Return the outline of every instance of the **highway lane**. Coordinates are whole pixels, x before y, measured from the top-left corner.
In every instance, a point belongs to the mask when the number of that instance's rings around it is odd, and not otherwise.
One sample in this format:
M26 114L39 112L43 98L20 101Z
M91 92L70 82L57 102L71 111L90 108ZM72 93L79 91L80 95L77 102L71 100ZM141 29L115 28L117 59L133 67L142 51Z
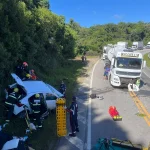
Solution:
M93 75L92 90L91 92L104 97L103 101L97 98L95 99L91 99L91 123L92 121L91 128L91 147L96 144L97 140L100 138L117 138L123 140L129 140L136 144L141 144L144 146L148 146L148 145L150 141L150 128L146 122L143 117L138 116L139 112L139 110L131 97L126 89L114 88L110 86L108 81L104 80L103 79L103 61L99 61L95 68ZM142 79L143 83L147 82L147 84L143 84L140 92L138 92L139 98L147 109L149 113L150 111L149 102L150 100L148 96L150 96L150 89L148 85L150 85L150 81L147 76L143 73L142 75ZM116 121L118 122L113 121L108 112L108 110L110 106L116 106L116 107L123 119L122 121ZM144 50L143 53L146 52Z
M140 117L136 115L139 111L133 100L128 93L127 89L122 89L114 88L110 86L108 81L103 80L103 61L101 60L97 64L93 73L93 78L91 87L91 93L95 93L105 98L103 100L97 99L91 99L91 105L88 100L87 94L89 94L90 84L90 77L92 76L92 72L88 73L90 75L86 79L81 87L77 96L77 100L79 105L79 117L80 133L78 133L76 138L71 138L67 136L60 141L56 150L68 150L70 149L75 150L79 149L80 150L88 150L88 148L96 144L98 138L103 137L109 138L114 137L121 139L126 139L130 140L135 143L139 143L147 146L150 141L150 128L145 121L143 117ZM148 76L150 76L150 72L147 67L143 69L142 80L143 85L138 95L139 99L140 99L148 111L150 113L150 105L149 100L150 92L150 82ZM114 122L109 115L108 110L111 105L116 106L120 114L123 118L123 120L119 122ZM87 115L87 108L91 107L90 118L91 118L90 122L86 117ZM150 51L150 50L139 51L144 54ZM88 143L86 138L86 137L88 138ZM87 130L87 134L85 133ZM69 125L68 128L69 130Z

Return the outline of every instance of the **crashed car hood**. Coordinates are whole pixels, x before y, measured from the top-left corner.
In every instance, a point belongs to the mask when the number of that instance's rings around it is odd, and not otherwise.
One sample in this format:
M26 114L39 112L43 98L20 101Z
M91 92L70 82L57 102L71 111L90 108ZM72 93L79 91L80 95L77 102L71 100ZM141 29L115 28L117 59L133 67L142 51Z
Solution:
M62 97L65 96L53 87L51 85L47 84L47 85L55 96L60 97Z
M11 73L11 75L16 82L18 84L24 87L23 81L14 73Z

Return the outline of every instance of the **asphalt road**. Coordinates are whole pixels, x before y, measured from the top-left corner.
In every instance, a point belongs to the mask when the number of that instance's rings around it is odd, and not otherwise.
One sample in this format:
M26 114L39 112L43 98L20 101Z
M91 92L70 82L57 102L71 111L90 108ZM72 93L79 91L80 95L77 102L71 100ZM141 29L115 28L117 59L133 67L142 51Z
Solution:
M92 93L102 96L103 96L103 100L97 99L99 98L93 99L91 99L91 136L89 137L91 141L91 147L92 147L96 144L98 139L101 138L117 138L121 140L129 140L134 143L136 144L140 144L147 147L150 141L150 127L146 122L143 117L138 116L139 111L136 105L126 89L114 88L109 85L109 81L103 80L103 61L99 61L96 66L93 75L92 89ZM140 100L143 104L149 113L150 111L150 102L149 104L150 98L149 99L150 93L150 79L149 81L150 73L150 69L146 68L144 70L143 68L142 81L142 86L141 91L137 93ZM123 118L122 121L113 121L108 112L110 106L116 106L116 107L120 114ZM139 51L143 53L143 54L148 52L149 50L143 51ZM90 145L89 147L86 149L89 149Z
M66 136L60 139L55 150L90 150L97 142L98 138L117 138L121 140L129 140L135 144L140 144L144 146L148 146L150 139L150 127L147 123L143 117L137 116L140 112L135 103L129 94L127 89L114 88L110 86L108 80L103 80L103 69L104 65L102 60L99 60L88 74L88 75L78 90L77 100L79 107L79 116L78 116L80 132L77 133L77 137L72 137ZM150 98L149 99L150 93L150 69L146 67L143 69L142 78L142 85L141 89L137 94L139 99L142 103L144 107L148 111L148 115L150 118L150 102L149 104ZM123 118L122 121L113 121L108 112L110 106L116 106L116 107L120 114ZM93 93L98 95L104 99L98 98L92 99L87 96ZM150 50L142 50L141 53L144 54L150 52ZM68 123L68 132L70 128Z

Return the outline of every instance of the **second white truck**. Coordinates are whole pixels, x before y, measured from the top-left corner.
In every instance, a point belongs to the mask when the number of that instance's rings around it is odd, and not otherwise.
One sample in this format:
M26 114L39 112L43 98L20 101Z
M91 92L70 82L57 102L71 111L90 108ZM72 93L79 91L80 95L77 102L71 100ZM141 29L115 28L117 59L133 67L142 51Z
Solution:
M133 42L132 47L133 50L143 50L143 41L136 41L138 42Z
M117 42L117 45L115 46L119 46L124 48L125 49L129 48L128 47L128 42Z

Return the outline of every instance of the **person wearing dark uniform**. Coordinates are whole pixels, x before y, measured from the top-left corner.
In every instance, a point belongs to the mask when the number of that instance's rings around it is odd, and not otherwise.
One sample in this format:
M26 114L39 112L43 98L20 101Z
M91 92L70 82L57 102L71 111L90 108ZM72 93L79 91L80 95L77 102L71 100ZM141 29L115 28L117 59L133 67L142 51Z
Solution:
M19 102L18 101L18 100L20 97L19 93L18 95L19 89L18 88L14 88L13 92L9 94L7 99L5 101L5 105L7 109L8 113L7 112L7 117L5 121L8 122L9 122L13 114L14 109L14 105Z
M42 102L41 101L40 94L36 94L29 99L31 107L33 111L33 120L36 121L38 128L42 128L41 119L40 121L41 109L41 104Z
M64 82L62 81L60 85L60 91L65 97L66 87L66 86Z
M73 95L72 102L69 109L65 107L66 111L70 113L70 119L71 133L68 135L74 137L76 136L76 132L79 132L78 124L77 115L78 110L78 106L76 102L76 97L74 96Z
M79 132L78 121L77 116L78 118L78 105L76 101L76 97L74 95L72 99L73 100L75 107L75 115L76 113L75 122L75 126L76 132Z
M28 65L26 62L23 62L23 64L19 65L15 68L16 70L16 75L21 79L23 79L26 74L29 74Z

